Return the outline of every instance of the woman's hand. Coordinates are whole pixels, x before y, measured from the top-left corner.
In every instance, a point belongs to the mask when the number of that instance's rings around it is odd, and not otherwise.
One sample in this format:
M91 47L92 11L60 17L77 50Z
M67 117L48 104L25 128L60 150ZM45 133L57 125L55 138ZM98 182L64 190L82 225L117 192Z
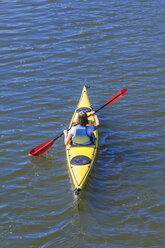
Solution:
M96 115L95 111L91 111L91 115L93 116Z
M68 132L69 131L65 130L62 132L66 135Z
M65 130L63 131L64 135L64 144L67 145L71 142L72 136L72 134L67 130Z

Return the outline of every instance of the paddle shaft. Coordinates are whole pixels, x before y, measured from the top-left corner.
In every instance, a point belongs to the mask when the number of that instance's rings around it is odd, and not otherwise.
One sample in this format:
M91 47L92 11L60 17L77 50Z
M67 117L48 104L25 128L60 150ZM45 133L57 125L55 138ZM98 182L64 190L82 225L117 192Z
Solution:
M99 111L105 107L105 106L110 105L112 101L116 101L114 100L120 96L115 96L117 97L113 98L113 100L108 102L109 103L107 103L103 105L95 111L95 113ZM54 141L63 136L64 133L63 132L59 134L54 140ZM71 128L68 128L70 129L67 129L68 132ZM91 114L87 117L89 118L91 115Z
M52 140L51 140L40 145L31 150L29 154L34 156L38 156L44 153L49 149L50 149L54 142L58 139L64 135L64 132L61 132L57 137ZM104 108L104 107L109 105L116 101L118 99L126 93L127 89L126 88L116 93L107 103L103 105L95 111L95 113L99 111ZM71 129L67 129L68 132ZM88 117L89 117L92 115L90 114Z
M121 97L124 93L125 95L126 89L123 89L123 93L121 90L121 92L118 96L116 93L116 96L111 98L111 100L107 102L107 103L103 105L95 111L95 113L99 111L104 108L104 107L109 105L116 100L117 100L117 98ZM92 115L90 114L88 117L89 117Z

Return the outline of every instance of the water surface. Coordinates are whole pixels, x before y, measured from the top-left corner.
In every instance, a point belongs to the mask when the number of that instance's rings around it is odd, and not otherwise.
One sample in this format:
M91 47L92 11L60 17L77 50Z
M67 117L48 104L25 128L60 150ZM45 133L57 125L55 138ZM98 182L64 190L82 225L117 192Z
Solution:
M164 1L129 1L63 1L39 1L0 1L0 83L1 87L0 96L1 107L0 134L1 139L0 150L1 157L0 192L1 201L0 206L0 247L7 248L86 247L111 247L115 248L132 247L158 247L162 248L165 242L164 229L165 222L164 211L165 200L164 145L164 103L165 27L164 22L165 6ZM98 113L101 124L99 132L99 148L95 166L81 197L79 212L73 194L73 187L68 171L65 153L65 149L62 138L58 140L50 151L41 157L33 158L28 156L28 151L40 143L50 140L67 127L79 99L84 84L90 86L88 92L91 103L95 110L106 102L117 92L123 88L127 87L128 91L126 95L116 102Z

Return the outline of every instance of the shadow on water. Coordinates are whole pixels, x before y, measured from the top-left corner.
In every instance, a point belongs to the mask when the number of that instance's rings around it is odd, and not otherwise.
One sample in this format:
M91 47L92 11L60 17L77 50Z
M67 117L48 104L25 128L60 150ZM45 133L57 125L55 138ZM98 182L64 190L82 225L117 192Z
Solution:
M52 158L50 158L45 155L41 155L43 156L29 156L29 159L32 164L36 166L45 166L49 161L51 163L55 160Z

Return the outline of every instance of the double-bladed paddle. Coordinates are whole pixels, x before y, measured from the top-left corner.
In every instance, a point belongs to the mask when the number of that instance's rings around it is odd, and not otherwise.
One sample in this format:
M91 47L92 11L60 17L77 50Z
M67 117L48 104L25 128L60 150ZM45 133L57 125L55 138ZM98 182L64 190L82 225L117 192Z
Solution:
M51 148L53 144L58 138L62 137L64 133L62 131L58 136L51 140L43 143L32 149L29 153L29 155L36 156L38 156L44 153L49 149ZM110 100L94 112L97 112L104 108L104 107L109 105L116 101L117 100L125 94L127 90L127 88L125 88L115 94ZM88 117L91 116L90 114Z

